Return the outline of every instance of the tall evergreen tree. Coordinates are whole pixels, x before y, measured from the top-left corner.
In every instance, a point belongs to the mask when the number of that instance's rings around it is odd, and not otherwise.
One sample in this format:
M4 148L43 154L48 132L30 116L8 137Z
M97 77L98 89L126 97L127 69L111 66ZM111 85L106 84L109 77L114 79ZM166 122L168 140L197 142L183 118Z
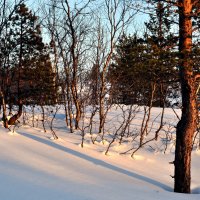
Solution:
M10 119L9 124L13 124L20 116L22 112L22 105L25 104L47 103L47 99L55 99L51 97L54 93L55 96L55 87L53 83L54 75L51 64L49 54L48 46L43 43L41 33L40 26L37 21L37 17L30 11L28 9L25 4L21 4L14 14L10 19L7 26L7 37L1 39L7 47L6 51L7 55L7 59L5 65L7 68L6 78L4 83L7 87L5 94L7 103L19 104L19 112Z
M157 99L157 105L163 106L164 101L166 94L168 88L175 85L177 88L178 82L177 84L178 79L177 62L177 54L176 52L178 39L174 32L172 32L172 28L171 17L170 15L171 11L170 7L165 5L162 0L158 0L155 6L156 6L155 11L150 14L150 18L149 22L145 23L148 31L147 42L151 47L152 51L152 55L156 55L152 58L154 64L157 87L156 93Z
M151 98L153 91L153 106L164 106L165 102L165 95L169 86L177 78L176 63L174 52L171 52L170 49L165 49L159 45L156 39L156 35L145 34L143 38L140 38L136 35L132 36L124 36L120 39L114 59L113 65L110 71L110 80L115 87L113 95L115 100L121 98L120 103L124 103L128 104L135 103L142 105L150 105ZM170 67L173 65L175 67Z
M145 45L145 41L143 39L139 38L135 35L132 37L123 35L120 39L117 47L116 52L113 57L114 61L112 64L112 67L110 67L109 80L113 86L113 90L112 94L115 102L123 103L128 104L134 103L143 104L147 104L148 99L146 94L149 88L149 87L146 81L147 79L148 73L144 63L147 61L146 52L147 54L147 49Z

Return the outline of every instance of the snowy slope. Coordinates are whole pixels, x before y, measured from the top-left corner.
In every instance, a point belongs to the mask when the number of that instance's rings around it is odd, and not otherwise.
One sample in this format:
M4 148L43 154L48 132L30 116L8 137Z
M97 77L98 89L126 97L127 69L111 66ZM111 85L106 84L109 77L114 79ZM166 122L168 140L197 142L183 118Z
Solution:
M134 199L139 200L195 200L200 199L200 175L199 171L200 161L200 156L199 152L193 152L192 179L192 190L193 194L189 195L173 193L173 179L169 176L173 174L173 166L168 163L173 160L174 154L170 154L154 153L143 150L137 153L133 159L126 155L111 154L110 156L106 156L98 149L98 145L87 144L84 149L80 147L81 137L67 133L63 130L57 133L60 139L56 141L49 139L52 136L48 133L44 133L38 128L27 127L20 127L14 134L0 127L0 147L1 151L0 158L0 199L5 200L100 200L130 200Z

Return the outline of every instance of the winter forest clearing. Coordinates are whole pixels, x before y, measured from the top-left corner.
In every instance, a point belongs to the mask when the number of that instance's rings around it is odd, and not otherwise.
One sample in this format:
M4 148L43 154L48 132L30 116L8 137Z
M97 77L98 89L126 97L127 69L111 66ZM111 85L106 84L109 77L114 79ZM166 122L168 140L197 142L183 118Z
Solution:
M0 189L4 199L94 199L159 199L199 199L200 189L200 178L198 174L200 150L200 64L199 60L200 54L199 42L200 24L200 2L195 0L48 0L0 0L0 113L1 117L0 142L2 146L0 175L3 181ZM187 195L177 193L192 193Z

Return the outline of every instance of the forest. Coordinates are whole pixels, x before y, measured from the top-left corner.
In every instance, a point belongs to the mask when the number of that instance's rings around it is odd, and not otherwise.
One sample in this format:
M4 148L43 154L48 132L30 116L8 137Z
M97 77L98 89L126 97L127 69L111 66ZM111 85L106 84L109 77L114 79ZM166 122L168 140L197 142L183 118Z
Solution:
M199 36L200 30L200 2L196 0L78 0L44 0L34 2L23 0L0 0L0 112L3 127L13 132L28 124L31 127L37 127L39 123L44 132L50 131L54 140L59 139L56 129L58 125L56 119L61 109L63 112L67 135L79 133L82 149L87 139L93 144L99 140L106 143L104 154L109 156L109 151L115 143L122 145L128 141L131 147L120 152L120 156L128 154L133 159L137 152L149 146L153 149L152 144L163 140L164 152L168 149L168 143L174 140L174 160L169 163L174 167L174 192L183 193L191 193L191 156L194 149L200 149L199 115L200 95L200 60ZM167 122L166 114L170 111L176 117L171 124ZM115 116L115 111L120 112L120 116ZM155 114L155 109L159 109L159 113ZM137 123L137 129L133 124ZM89 135L89 139L85 138Z

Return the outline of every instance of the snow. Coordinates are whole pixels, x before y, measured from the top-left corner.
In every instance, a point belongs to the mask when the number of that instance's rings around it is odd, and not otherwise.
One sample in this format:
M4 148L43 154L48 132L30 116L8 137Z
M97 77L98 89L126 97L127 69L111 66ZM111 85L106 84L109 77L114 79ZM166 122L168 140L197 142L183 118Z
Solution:
M97 140L94 145L90 140L91 135L88 133L85 134L84 148L81 147L81 137L79 132L72 134L68 132L68 128L65 125L65 120L62 115L63 111L61 109L57 115L56 124L56 133L60 139L54 141L50 132L44 133L42 127L32 127L27 125L16 128L14 133L5 129L0 126L0 147L1 151L0 158L0 199L5 200L89 200L130 200L134 199L139 200L195 200L200 199L200 175L199 171L200 161L200 150L194 150L192 156L192 194L183 194L173 193L173 165L168 163L174 160L173 141L165 154L161 151L152 151L148 148L141 148L131 159L130 154L121 155L120 152L127 150L127 143L122 144L114 143L107 156L105 155L105 151L108 144L107 140L103 141ZM166 117L171 123L175 123L174 118L174 114L170 109L165 112ZM110 121L113 116L118 115L117 110L113 110L109 113ZM155 108L153 112L154 117L158 115L159 109ZM159 146L156 142L153 142L154 147Z

